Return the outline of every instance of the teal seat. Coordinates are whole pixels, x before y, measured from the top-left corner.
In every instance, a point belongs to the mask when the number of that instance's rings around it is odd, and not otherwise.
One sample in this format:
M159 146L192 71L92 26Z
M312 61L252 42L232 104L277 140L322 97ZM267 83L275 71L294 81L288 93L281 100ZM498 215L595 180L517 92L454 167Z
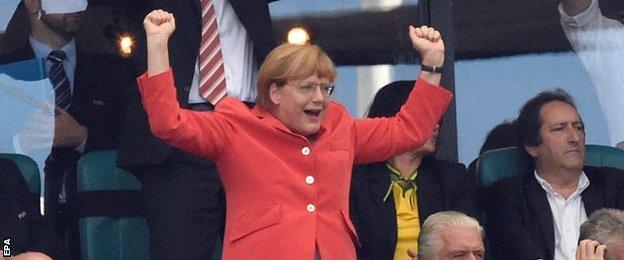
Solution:
M122 260L134 260L149 259L149 232L146 219L133 213L125 217L123 212L119 212L118 208L129 205L119 205L129 201L125 200L123 196L133 193L137 194L141 187L135 176L115 166L115 161L117 154L116 150L92 152L84 155L77 164L78 188L81 211L80 226L80 239L82 259L99 260L117 259ZM82 209L94 206L97 211L96 213L90 212L84 213Z
M480 156L477 162L477 180L480 185L486 187L499 180L517 174L521 169L519 151L514 147L497 149L486 152ZM624 150L618 149L613 147L600 145L586 145L586 152L585 165L599 167L612 167L624 170Z
M41 193L41 187L40 174L38 166L36 162L31 158L25 155L20 154L4 153L0 153L0 157L3 158L9 159L16 163L20 171L24 177L29 187L30 192L40 195Z

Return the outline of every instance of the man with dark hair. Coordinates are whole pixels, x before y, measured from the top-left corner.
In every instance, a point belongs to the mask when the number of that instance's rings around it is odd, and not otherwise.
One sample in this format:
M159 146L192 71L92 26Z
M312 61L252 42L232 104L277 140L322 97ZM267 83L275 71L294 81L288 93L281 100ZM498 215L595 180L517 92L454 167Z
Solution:
M603 207L624 208L624 173L616 169L584 166L585 152L585 134L583 122L570 96L563 89L541 92L524 105L517 120L518 139L517 146L522 153L523 168L521 173L494 183L488 190L486 212L486 224L491 244L493 259L574 259L579 233L578 229L591 213Z
M581 240L578 247L576 257L577 260L587 260L594 259L609 260L624 259L624 211L615 209L602 209L593 213L586 222L581 225L580 230L580 235L579 240Z

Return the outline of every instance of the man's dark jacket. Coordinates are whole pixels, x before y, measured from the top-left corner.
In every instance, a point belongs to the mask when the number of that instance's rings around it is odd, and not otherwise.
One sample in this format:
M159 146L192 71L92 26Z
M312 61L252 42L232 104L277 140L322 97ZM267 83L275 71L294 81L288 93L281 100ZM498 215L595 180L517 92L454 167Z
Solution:
M488 188L486 200L486 235L488 239L491 259L540 259L550 260L554 259L555 235L552 214L545 192L535 178L533 171L526 171L517 175L498 181ZM589 180L589 185L580 195L588 217L597 209L606 208L624 209L624 172L618 169L603 167L591 167L587 166L583 169Z

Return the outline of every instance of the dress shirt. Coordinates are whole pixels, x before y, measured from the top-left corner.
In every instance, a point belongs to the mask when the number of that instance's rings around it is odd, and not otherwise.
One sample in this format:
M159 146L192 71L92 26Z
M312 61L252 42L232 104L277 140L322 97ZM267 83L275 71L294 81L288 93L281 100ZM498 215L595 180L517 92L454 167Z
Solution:
M257 107L249 108L243 103L228 96L217 105L214 112L199 112L181 109L177 101L172 72L168 71L151 77L144 75L137 80L152 132L171 145L191 154L208 158L215 162L225 190L227 207L223 259L313 259L317 246L321 259L356 259L355 248L357 237L349 217L349 186L353 164L382 161L391 156L402 153L420 146L430 137L435 124L443 115L452 97L448 91L419 80L402 109L395 117L354 120L344 107L334 102L330 102L315 141L311 142L306 137L293 133L269 112Z
M574 16L570 16L559 6L562 27L571 45L579 57L590 77L595 87L597 96L606 119L608 133L611 144L616 144L624 139L624 92L624 47L624 25L620 22L603 16L597 0L591 0L590 6L585 11Z
M538 176L535 170L534 176L542 188L546 192L546 196L553 216L553 221L555 233L555 260L566 260L575 259L576 249L577 247L581 224L587 220L587 216L583 202L581 199L581 194L589 185L589 180L584 172L581 173L576 190L566 199L559 195L547 181Z
M228 0L212 0L215 10L219 31L219 36L224 65L226 79L227 95L238 99L242 101L254 102L257 95L256 85L257 75L257 65L253 55L253 44L246 30L241 23ZM200 103L207 102L199 94L199 57L195 67L194 76L189 94L189 104Z

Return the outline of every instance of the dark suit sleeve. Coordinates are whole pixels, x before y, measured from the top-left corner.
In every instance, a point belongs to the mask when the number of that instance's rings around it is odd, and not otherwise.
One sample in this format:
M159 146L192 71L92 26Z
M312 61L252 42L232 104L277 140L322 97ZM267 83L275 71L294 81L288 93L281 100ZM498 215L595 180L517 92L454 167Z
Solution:
M88 131L85 152L117 148L118 141L122 127L122 121L125 105L124 94L132 89L136 88L135 80L130 65L125 61L113 55L82 55L79 63L80 67L76 71L81 73L76 75L76 84L80 84L82 91L78 99L76 106L82 111L72 111L76 118L83 126L87 127Z
M453 174L457 180L457 184L453 198L454 204L453 206L454 210L461 212L474 217L478 217L476 209L476 184L474 176L470 175L466 169L465 165L457 163L458 164L453 163L450 168L451 174Z
M513 189L510 182L499 182L494 184L489 188L485 199L486 203L486 235L489 245L489 251L490 259L536 259L543 258L541 247L537 246L533 240L530 233L531 228L528 223L524 223L527 208L522 201L521 189Z

